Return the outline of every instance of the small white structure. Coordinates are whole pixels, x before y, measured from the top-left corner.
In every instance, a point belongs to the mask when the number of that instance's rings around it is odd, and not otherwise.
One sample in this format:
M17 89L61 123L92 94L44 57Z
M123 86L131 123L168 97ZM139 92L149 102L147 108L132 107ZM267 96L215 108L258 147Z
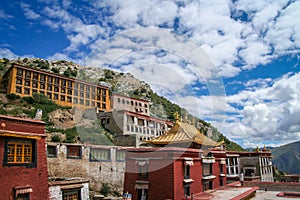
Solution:
M89 181L85 179L79 178L50 178L48 183L49 187L49 194L50 200L54 200L73 199L80 199L89 200Z

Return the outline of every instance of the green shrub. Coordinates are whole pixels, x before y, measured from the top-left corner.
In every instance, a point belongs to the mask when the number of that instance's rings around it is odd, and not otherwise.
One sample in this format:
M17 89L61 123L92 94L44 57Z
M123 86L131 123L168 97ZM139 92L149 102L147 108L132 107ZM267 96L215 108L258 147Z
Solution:
M59 72L59 68L57 68L54 67L50 70L53 72L58 74Z
M33 104L34 102L34 101L33 97L22 97L23 100L29 104Z
M57 135L52 135L51 137L51 141L54 142L60 142L60 137Z
M0 114L3 115L7 115L7 111L3 109L0 109Z
M100 193L106 197L111 191L111 189L108 183L102 183L102 187L101 188Z
M75 138L78 137L78 133L77 132L76 127L73 127L73 128L65 130L64 132L66 135L66 140L63 142L69 143L73 143Z
M70 77L71 74L70 69L69 71L68 69L64 71L64 75L68 77Z
M20 99L20 96L13 93L12 94L8 94L6 95L9 100L13 100Z
M74 77L76 77L78 73L79 72L75 69L76 70L71 70L71 75Z

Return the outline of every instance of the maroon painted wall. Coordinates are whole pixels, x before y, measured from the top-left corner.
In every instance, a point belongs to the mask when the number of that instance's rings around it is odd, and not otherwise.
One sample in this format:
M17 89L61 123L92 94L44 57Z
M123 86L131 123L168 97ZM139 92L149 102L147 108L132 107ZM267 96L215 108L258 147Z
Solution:
M10 200L14 199L14 188L17 187L31 186L33 191L30 194L30 199L35 200L48 199L48 176L46 155L46 151L45 136L41 137L41 139L36 140L36 167L16 166L4 166L5 137L0 135L0 175L1 179L0 183L1 193L0 199ZM26 122L26 120L22 119L18 120L17 118L7 118L4 116L0 116L0 124L5 123L5 127L1 126L1 133L12 130L14 131L39 134L44 135L44 127L44 123L39 121L35 122L30 120ZM18 133L21 135L23 133Z

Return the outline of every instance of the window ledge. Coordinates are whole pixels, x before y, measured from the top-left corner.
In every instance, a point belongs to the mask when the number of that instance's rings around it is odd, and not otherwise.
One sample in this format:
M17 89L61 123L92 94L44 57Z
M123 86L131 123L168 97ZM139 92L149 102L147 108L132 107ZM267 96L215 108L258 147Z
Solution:
M207 180L216 178L216 176L214 175L208 175L210 176L206 176L202 177L202 179Z
M186 183L190 183L194 182L194 180L189 178L190 179L184 179L183 182Z

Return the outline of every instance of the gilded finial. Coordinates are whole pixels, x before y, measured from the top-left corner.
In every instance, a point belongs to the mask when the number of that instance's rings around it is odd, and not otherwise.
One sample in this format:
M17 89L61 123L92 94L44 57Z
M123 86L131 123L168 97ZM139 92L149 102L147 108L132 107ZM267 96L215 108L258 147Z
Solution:
M174 114L175 118L175 122L178 122L179 120L179 116L178 112L175 112Z
M259 152L259 148L257 146L256 148L256 152Z
M264 144L263 151L266 152L267 151L266 146Z
M192 120L191 124L194 125L195 125L195 119L196 118L192 117Z

